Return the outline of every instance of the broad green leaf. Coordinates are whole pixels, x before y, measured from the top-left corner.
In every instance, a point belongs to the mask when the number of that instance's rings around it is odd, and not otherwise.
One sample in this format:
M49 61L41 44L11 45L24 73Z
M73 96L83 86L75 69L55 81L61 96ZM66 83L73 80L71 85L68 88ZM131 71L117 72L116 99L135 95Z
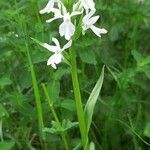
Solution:
M105 66L103 66L101 74L94 88L91 93L87 102L84 110L85 118L87 126L87 130L88 132L92 121L93 111L94 113L94 108L98 98L99 94L100 93L104 78L104 70Z
M14 141L11 141L7 142L0 142L0 150L11 150L15 143Z
M76 110L75 101L70 99L66 99L68 100L63 100L60 105L61 105L61 107L71 111L75 111Z
M80 57L82 61L88 64L94 64L95 65L97 63L96 58L94 51L90 50L92 49L87 49L85 50L81 50L79 54Z
M53 101L57 101L55 100L59 98L60 88L60 82L57 80L51 80L47 85L47 87L49 95Z

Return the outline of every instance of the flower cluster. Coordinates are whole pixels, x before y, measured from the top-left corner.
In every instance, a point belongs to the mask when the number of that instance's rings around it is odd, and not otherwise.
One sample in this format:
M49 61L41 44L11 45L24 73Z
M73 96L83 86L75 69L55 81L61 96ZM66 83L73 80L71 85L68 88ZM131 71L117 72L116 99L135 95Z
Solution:
M101 34L103 34L107 33L107 30L96 27L94 24L98 21L99 17L100 16L93 16L96 10L95 7L95 2L94 4L93 0L78 0L78 2L74 3L72 8L70 9L72 10L71 12L67 11L67 7L65 7L64 3L60 0L49 0L49 1L45 8L41 10L40 9L40 14L49 13L53 13L54 17L48 20L46 20L47 23L51 23L53 21L58 19L62 19L62 23L59 26L59 32L60 36L65 38L68 42L62 49L57 39L55 38L54 38L51 40L55 43L55 47L54 45L48 45L47 43L43 43L42 46L47 49L54 53L48 60L47 65L51 65L54 69L56 69L56 65L60 63L62 61L63 57L62 52L66 49L72 46L72 38L75 33L76 27L75 20L73 24L73 21L72 23L73 17L81 15L83 16L82 19L82 25L81 23L82 29L82 33L85 34L85 31L89 29L91 29L97 36L101 37ZM82 15L85 14L84 16Z

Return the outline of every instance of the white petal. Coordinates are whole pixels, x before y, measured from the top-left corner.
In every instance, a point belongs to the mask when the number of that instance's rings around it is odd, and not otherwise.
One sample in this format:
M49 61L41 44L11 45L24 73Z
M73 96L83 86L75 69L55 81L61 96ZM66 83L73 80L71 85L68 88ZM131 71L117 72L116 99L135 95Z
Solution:
M48 23L50 23L55 20L60 19L56 17L54 17L48 20L45 21Z
M97 27L93 25L92 24L91 29L97 36L101 37L100 33L101 34L106 34L107 32L107 30L103 28L102 29Z
M53 63L53 64L50 65L55 69L57 69L56 64Z
M57 65L58 64L61 62L62 58L62 54L60 53L56 54L54 54L54 61Z
M60 49L60 45L58 40L56 38L52 38L52 40L55 44L58 49Z
M63 15L67 14L67 10L63 3L61 3L62 8L61 6L62 10Z
M95 24L99 18L99 16L95 16L89 19L89 23L87 24L91 25Z
M56 8L52 8L51 11L52 12L54 13L54 17L48 20L45 21L48 23L49 23L55 20L63 17L61 14L61 10Z
M61 53L57 53L59 54L54 54L48 59L47 64L47 65L51 65L55 70L56 68L56 64L59 64L61 61L63 57Z
M87 9L94 10L95 8L95 2L94 4L93 0L80 0L83 7L87 10Z
M58 8L53 8L52 11L54 13L54 17L58 18L62 18L63 17L61 13L61 8L56 9Z
M95 12L95 10L91 10L89 13L89 10L83 18L83 22L84 24L88 24L90 19Z
M70 40L67 44L66 43L62 49L62 51L69 48L69 46L70 48L72 44L72 40Z
M64 21L59 27L59 32L60 36L64 36L65 34L65 28Z
M50 45L46 43L43 43L42 46L52 52L56 52L57 51L57 47L55 46Z
M73 11L77 11L79 8L80 4L79 0L77 3L73 4Z
M49 0L49 1L45 8L41 10L40 9L40 14L49 13L50 13L52 8L54 7L54 2L57 0Z
M61 36L65 36L66 41L67 40L70 40L71 36L73 35L75 31L75 27L72 23L71 21L66 21L62 23L59 27L59 32Z
M80 11L73 11L70 16L70 17L82 14L83 13L83 9Z

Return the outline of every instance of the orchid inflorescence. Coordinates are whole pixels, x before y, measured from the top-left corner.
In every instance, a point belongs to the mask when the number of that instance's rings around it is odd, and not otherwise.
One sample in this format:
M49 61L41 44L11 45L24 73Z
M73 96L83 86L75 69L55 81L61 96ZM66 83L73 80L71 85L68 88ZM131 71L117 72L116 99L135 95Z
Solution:
M54 53L48 60L47 65L51 65L54 69L56 69L56 65L60 63L64 58L62 54L62 52L72 46L72 38L75 33L76 29L76 25L75 20L73 24L72 22L72 18L76 16L82 15L82 20L81 26L82 28L82 34L85 34L85 31L89 29L90 29L99 37L101 37L101 34L103 34L107 33L107 30L103 28L102 29L95 26L94 24L98 21L99 17L100 16L93 16L96 11L95 6L95 2L94 4L93 0L79 0L75 3L73 5L71 12L69 11L67 11L67 7L66 7L64 2L60 0L49 0L49 1L45 8L41 10L40 9L40 14L49 13L53 13L54 17L48 20L46 20L47 23L51 23L53 21L58 19L62 19L64 21L60 24L59 29L59 33L62 38L64 36L67 41L68 41L66 45L62 48L60 46L59 42L56 38L52 38L52 40L55 44L55 47L54 45L50 45L46 43L43 43L42 46L50 51ZM83 16L84 15L85 13L85 16Z

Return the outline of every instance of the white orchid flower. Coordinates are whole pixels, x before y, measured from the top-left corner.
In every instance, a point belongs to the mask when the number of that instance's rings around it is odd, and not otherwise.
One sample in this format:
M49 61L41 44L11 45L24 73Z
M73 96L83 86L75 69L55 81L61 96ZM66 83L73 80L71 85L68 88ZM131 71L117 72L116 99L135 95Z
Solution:
M98 37L101 37L101 34L106 34L107 32L107 30L103 28L102 29L95 26L94 25L97 21L99 18L99 16L96 16L92 17L95 12L95 10L92 10L88 12L87 13L83 18L83 25L82 26L83 30L83 34L87 29L91 29Z
M73 35L75 31L75 27L73 23L71 21L71 15L68 13L64 15L63 18L63 22L59 27L59 31L60 35L65 37L66 40L70 40L70 39Z
M74 35L75 31L75 27L73 23L71 21L71 17L78 15L81 15L79 14L83 13L83 9L81 7L79 3L77 3L73 5L73 10L71 14L66 12L64 13L63 18L63 22L59 27L59 31L60 35L65 37L66 40L70 40L73 35Z
M56 38L52 38L52 41L56 44L54 45L50 45L46 43L43 43L42 46L50 51L54 53L48 60L47 63L47 65L51 65L54 69L58 68L55 66L60 63L61 63L61 62L64 58L62 54L62 53L64 50L69 48L72 44L72 40L71 40L66 44L65 44L62 49L60 46L60 43L59 42Z
M80 0L81 4L84 8L86 10L90 10L88 9L92 10L95 10L95 4L93 0Z
M59 28L59 32L61 36L64 36L66 40L70 40L73 35L74 35L75 31L75 27L73 23L71 21L71 17L81 14L83 11L83 10L79 4L78 5L76 4L73 5L73 10L71 14L67 12L67 11L64 5L61 2L61 6L60 9L57 9L53 8L52 10L54 13L54 17L46 21L48 23L49 23L57 19L59 19L63 18L63 22L64 23L60 24Z

